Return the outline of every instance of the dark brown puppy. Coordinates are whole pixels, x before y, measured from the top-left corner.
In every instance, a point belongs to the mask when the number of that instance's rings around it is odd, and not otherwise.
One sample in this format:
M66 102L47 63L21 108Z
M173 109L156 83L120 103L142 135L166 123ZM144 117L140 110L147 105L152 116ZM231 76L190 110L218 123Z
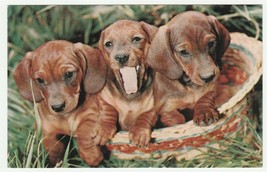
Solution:
M152 42L148 55L147 61L150 66L157 71L155 77L154 86L155 102L156 110L161 116L161 120L165 126L172 126L186 121L179 111L187 108L194 109L194 113L193 120L196 125L204 126L209 125L218 120L218 113L214 106L214 99L216 95L216 86L217 80L220 74L221 58L230 43L230 38L229 33L221 23L213 16L207 16L199 12L190 11L179 14L164 26L160 27Z
M109 74L106 85L98 96L99 98L101 109L101 116L95 131L95 142L103 145L107 140L113 136L116 130L116 122L118 121L122 130L129 130L129 137L133 144L140 146L144 146L149 143L151 135L151 129L154 125L157 117L153 107L154 103L152 85L152 73L146 63L146 56L153 37L157 30L157 28L146 23L127 20L119 20L102 31L99 43L99 47L109 67Z
M24 98L32 102L35 100L40 117L42 130L44 139L43 144L49 155L50 165L53 166L63 158L65 149L65 145L58 140L58 135L71 135L77 137L78 146L80 155L86 163L92 166L96 166L104 158L99 146L95 146L90 133L99 117L99 108L97 103L97 99L94 94L101 90L106 82L107 66L99 50L90 47L81 43L73 44L69 42L61 40L47 42L32 52L28 52L15 70L14 74L14 78L18 86L19 91ZM30 83L32 81L32 88ZM32 96L33 91L34 97Z

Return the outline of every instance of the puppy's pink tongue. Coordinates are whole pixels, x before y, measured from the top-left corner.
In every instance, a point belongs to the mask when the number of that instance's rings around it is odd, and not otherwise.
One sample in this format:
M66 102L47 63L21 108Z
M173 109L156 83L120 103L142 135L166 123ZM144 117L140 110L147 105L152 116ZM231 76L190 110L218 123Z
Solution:
M124 67L120 69L120 73L121 73L124 84L124 90L125 90L127 94L131 94L137 92L137 75L135 67Z

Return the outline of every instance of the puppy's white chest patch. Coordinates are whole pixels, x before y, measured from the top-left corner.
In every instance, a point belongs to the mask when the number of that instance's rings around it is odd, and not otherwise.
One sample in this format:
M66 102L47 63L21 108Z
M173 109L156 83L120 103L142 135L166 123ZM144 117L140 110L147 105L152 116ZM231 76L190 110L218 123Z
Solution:
M135 122L138 116L145 112L146 112L152 109L154 105L154 101L152 89L147 92L140 97L134 100L128 101L120 96L117 97L116 94L112 94L112 93L106 86L101 93L101 97L109 104L115 108L118 113L118 118L120 125L123 130L128 130L130 126L132 126Z

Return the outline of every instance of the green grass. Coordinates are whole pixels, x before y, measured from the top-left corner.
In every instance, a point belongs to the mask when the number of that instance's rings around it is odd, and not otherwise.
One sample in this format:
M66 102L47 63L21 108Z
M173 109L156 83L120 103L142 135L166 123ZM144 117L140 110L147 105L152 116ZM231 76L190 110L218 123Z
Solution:
M19 94L12 76L15 67L27 52L35 49L43 43L50 40L59 39L63 39L75 42L81 42L95 46L98 40L101 30L118 19L130 19L147 22L158 26L162 25L169 21L176 14L188 10L194 10L203 12L210 15L215 15L227 28L231 32L242 32L247 34L260 40L262 39L262 6L257 5L247 6L240 5L236 6L186 5L137 5L105 6L53 6L16 6L8 6L8 158L8 167L16 168L33 167L47 167L45 162L47 155L42 145L41 134L36 131L34 127L34 110L33 105L22 98ZM250 121L245 118L243 121L247 126L247 132L252 132L254 137L253 144L246 143L244 137L240 137L233 139L227 138L222 141L216 141L221 145L227 145L225 150L210 148L208 152L203 152L201 156L190 160L183 160L177 161L173 156L166 159L130 160L120 160L112 156L101 163L100 167L262 167L262 101L262 86L261 81L256 85L256 91L255 102L251 112L256 113L258 117L256 130L253 126ZM70 139L63 161L59 166L62 167L89 167L81 159L77 153L77 145L75 139Z

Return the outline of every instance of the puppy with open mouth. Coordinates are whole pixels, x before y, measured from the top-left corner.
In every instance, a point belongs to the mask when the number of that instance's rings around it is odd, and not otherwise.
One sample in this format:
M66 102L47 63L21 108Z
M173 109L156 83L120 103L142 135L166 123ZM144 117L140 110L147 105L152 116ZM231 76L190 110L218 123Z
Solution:
M95 128L95 142L102 145L110 138L114 135L117 129L116 124L118 120L119 125L122 130L129 130L129 137L133 144L140 146L144 146L149 143L151 135L151 129L154 125L157 117L153 107L154 103L152 85L152 78L153 73L146 63L146 56L151 42L154 36L157 31L157 27L148 24L144 22L139 22L128 20L120 20L112 24L102 31L99 42L99 47L109 68L108 74L107 83L103 90L98 95L100 103L100 118Z

